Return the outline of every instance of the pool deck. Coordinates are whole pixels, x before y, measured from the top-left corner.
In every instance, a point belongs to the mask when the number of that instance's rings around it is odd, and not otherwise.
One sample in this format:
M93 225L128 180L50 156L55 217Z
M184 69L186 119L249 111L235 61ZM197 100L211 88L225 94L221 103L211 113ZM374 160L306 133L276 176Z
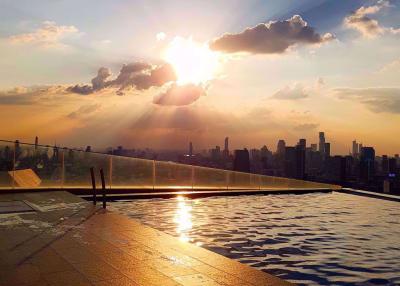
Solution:
M294 285L288 282L197 246L180 240L127 217L99 208L67 192L48 192L8 194L0 194L0 201L23 201L35 210L35 212L0 214L0 285L28 286L33 285L141 285L145 286L160 285L187 285L192 286L203 285L212 286L223 285L227 286L240 285L244 286L273 285Z

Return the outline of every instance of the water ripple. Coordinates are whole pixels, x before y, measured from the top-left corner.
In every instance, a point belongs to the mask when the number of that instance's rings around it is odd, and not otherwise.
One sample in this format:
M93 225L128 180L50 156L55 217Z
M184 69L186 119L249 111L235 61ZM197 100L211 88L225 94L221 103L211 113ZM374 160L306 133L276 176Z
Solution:
M117 202L111 203L111 209L140 220L144 223L185 240L201 245L205 248L272 274L302 285L400 285L400 208L398 203L338 193L325 194L217 197L197 199L157 199Z

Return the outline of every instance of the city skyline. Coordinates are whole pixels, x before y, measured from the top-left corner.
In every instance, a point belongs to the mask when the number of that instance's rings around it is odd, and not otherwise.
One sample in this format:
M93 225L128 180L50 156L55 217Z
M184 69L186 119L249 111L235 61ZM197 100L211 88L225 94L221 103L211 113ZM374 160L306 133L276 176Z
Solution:
M301 137L309 143L318 144L318 132L324 130L331 153L345 155L352 151L352 141L363 142L364 146L373 146L378 155L392 155L399 153L400 139L397 135L400 123L400 88L398 79L400 72L400 0L361 1L304 0L294 3L290 1L194 1L185 4L178 0L147 3L143 1L97 1L95 5L74 1L64 2L38 1L34 8L26 1L3 1L0 5L0 53L0 118L5 127L0 130L0 139L30 142L36 135L47 144L57 143L69 147L90 145L103 148L121 145L129 148L186 149L190 141L196 150L218 145L224 146L224 137L228 136L233 149L267 146L274 151L279 139L283 139L293 147ZM82 7L71 17L69 11L76 11L76 7Z

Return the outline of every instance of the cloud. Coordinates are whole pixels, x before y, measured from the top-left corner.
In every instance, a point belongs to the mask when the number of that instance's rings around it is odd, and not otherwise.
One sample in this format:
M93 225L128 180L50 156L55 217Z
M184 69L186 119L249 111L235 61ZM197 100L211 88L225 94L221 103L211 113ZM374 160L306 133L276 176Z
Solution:
M378 87L373 88L340 88L334 89L334 93L338 98L348 100L352 100L360 102L366 106L370 111L377 113L387 112L388 113L400 114L400 88Z
M12 43L18 44L22 44L31 43L45 48L56 47L62 45L60 42L62 39L70 35L76 34L80 31L73 25L68 26L62 25L58 25L54 22L50 21L44 21L41 27L30 33L27 33L10 36L9 39Z
M87 104L89 105L84 105L80 107L75 111L72 112L67 115L68 118L73 119L77 119L83 117L85 117L94 113L100 109L101 108L101 104Z
M297 44L320 44L334 39L334 35L327 33L322 36L316 32L314 28L310 27L299 15L295 15L291 18L283 21L272 21L268 23L261 23L254 27L248 28L242 32L237 34L226 34L214 40L210 43L210 48L219 51L230 53L244 52L254 54L275 54L283 53L289 48Z
M305 88L302 84L298 83L293 86L286 86L282 89L273 94L271 98L275 99L290 100L294 100L303 99L309 96Z
M400 58L399 58L385 65L379 70L378 69L378 73L385 74L395 74L400 73Z
M315 123L302 123L304 124L299 124L293 127L294 130L297 131L303 132L308 131L312 131L319 127L319 124Z
M65 93L65 88L62 86L34 86L29 88L23 87L17 87L10 90L0 91L0 105L30 105L37 104L52 105L57 103L60 98L64 97Z
M349 15L345 17L344 22L345 27L358 31L363 37L368 38L374 38L387 32L394 34L400 33L400 29L396 29L392 27L387 28L381 25L378 21L367 16L376 14L384 8L387 7L391 7L389 1L381 0L374 5L370 6L362 6L358 9Z
M91 80L92 84L93 90L97 90L101 89L105 87L107 78L111 76L111 73L109 69L104 67L101 67L98 71L98 73L96 77Z
M167 91L160 94L153 99L153 103L159 105L165 105L180 106L187 105L191 104L200 98L200 96L205 95L205 91L203 87L192 84L182 85L182 86L174 84L169 87Z
M135 62L123 65L118 75L115 79L107 80L111 75L109 69L103 67L99 69L96 77L92 79L92 85L77 85L69 87L68 91L84 95L90 94L108 87L118 88L117 95L124 95L124 90L132 87L138 90L146 90L152 87L160 87L169 82L176 81L176 76L174 70L169 64L165 64L157 66L154 66L148 63L142 62Z

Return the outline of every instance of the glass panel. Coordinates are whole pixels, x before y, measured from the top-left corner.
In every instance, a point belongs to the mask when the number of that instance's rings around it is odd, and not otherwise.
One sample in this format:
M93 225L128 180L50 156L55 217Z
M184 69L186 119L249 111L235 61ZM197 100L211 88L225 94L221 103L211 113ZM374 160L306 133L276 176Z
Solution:
M90 170L93 166L95 175L97 189L101 187L100 169L102 168L104 172L104 175L107 189L111 186L110 169L110 156L105 154L101 154L72 150L69 149L64 151L64 161L65 171L63 187L68 188L92 188Z
M153 161L141 159L113 156L112 159L112 188L133 189L153 189Z
M202 167L165 162L100 154L47 146L37 146L30 144L18 143L14 153L15 143L7 141L0 141L0 188L91 188L90 167L94 167L97 186L101 187L99 169L103 168L105 176L106 186L124 189L146 189L159 188L182 189L260 189L276 190L289 189L309 189L322 188L339 189L339 186L305 181L278 177L274 177ZM13 163L15 158L15 168Z
M192 189L192 165L186 165L169 162L165 162L155 161L155 188L160 188L183 189Z
M251 186L251 175L248 173L234 172L230 172L229 179L229 189L249 189L249 186Z
M210 168L202 167L194 167L194 187L197 189L227 189L227 177L228 171L224 170Z
M10 142L8 142L0 141L0 189L8 189L12 188L13 185L12 180L13 160L14 154L14 144Z
M15 143L15 177L14 184L15 188L26 188L30 189L39 188L61 188L62 168L62 151L57 147L44 147L26 144Z

